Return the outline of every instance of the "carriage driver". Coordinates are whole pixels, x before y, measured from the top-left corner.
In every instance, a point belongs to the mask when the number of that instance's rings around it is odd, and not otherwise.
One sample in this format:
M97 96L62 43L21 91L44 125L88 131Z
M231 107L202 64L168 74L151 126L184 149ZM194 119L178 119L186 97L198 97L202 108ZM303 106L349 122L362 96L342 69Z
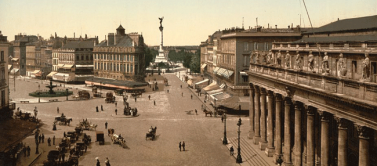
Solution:
M63 114L62 112L61 118L65 118L64 112Z

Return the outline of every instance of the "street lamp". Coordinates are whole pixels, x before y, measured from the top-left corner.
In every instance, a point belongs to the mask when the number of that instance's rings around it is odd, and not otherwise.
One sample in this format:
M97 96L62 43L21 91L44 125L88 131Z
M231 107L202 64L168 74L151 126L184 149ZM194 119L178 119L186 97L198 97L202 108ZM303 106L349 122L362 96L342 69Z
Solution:
M66 89L66 99L68 102L68 89Z
M237 156L236 163L242 163L241 151L240 144L240 134L241 130L240 132L240 127L242 124L241 125L242 121L240 117L239 120L237 124L238 127L239 125L238 132L238 152Z
M65 89L65 75L63 75L64 87Z
M38 94L38 98L39 96L38 103L40 103L40 84L38 84L38 89L39 87Z
M226 114L224 113L223 117L224 115L224 134L223 143L224 145L228 144L228 143L226 135Z

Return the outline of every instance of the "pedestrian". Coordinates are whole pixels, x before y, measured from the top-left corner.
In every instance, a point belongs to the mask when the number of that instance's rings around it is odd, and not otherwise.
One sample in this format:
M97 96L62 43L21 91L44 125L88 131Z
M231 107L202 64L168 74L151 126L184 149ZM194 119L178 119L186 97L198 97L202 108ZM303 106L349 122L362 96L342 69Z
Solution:
M27 154L27 148L25 146L22 151L23 151L24 155L25 158Z
M117 102L115 102L115 106L117 107Z
M150 101L150 94L148 97Z
M182 98L183 96L183 91L182 93Z
M42 138L41 133L38 138L38 143L41 143Z
M137 101L137 97L135 97L135 103Z
M48 146L51 146L51 138L49 137L47 141L48 141Z
M231 157L234 153L234 149L233 146L231 146L230 151L230 152Z
M115 109L115 113L117 116L117 109Z
M30 156L30 148L31 147L27 146L27 156Z
M99 112L98 107L97 105L96 108L96 112Z
M66 137L66 135L65 130L63 134L64 134L64 137Z
M169 90L167 90L167 93L169 93Z
M221 120L223 124L224 116L221 116Z
M100 162L97 156L97 161L96 166L100 166Z
M180 141L179 144L179 149L181 152L181 146L182 146Z
M156 105L155 99L154 101L154 105Z
M42 143L44 143L44 139L45 139L43 132L42 134Z
M107 120L105 124L105 129L107 129L107 124L108 126Z
M85 152L87 152L87 146L85 146Z
M182 146L184 152L185 150L185 142L183 140Z
M105 164L106 166L110 166L110 163L108 157L106 157Z
M197 109L195 109L195 112L197 116Z
M103 105L101 105L101 111L103 111Z
M59 115L59 107L57 107L57 112Z
M191 93L191 95L191 100L193 97Z
M53 145L55 145L55 134L53 137Z
M182 85L179 86L182 88Z

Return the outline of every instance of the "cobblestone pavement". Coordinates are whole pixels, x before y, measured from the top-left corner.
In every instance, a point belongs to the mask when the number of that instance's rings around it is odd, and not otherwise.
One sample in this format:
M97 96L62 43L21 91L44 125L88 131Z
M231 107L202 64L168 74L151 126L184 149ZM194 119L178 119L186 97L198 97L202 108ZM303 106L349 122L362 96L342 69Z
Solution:
M190 99L192 92L186 86L180 87L180 85L185 85L173 74L165 74L169 81L169 86L166 86L164 91L145 93L136 100L129 100L131 107L137 107L140 116L132 118L121 118L121 115L123 106L121 97L117 96L118 106L117 104L118 115L115 115L115 104L106 104L103 98L97 98L85 101L65 101L65 97L59 97L59 102L47 102L49 99L41 99L41 103L38 103L38 98L34 98L27 95L29 93L38 89L39 80L29 79L18 79L16 82L16 94L12 86L10 86L11 98L16 101L27 100L32 102L29 104L23 104L17 103L17 107L24 111L31 112L36 106L38 109L38 116L45 124L42 128L46 138L56 136L57 139L61 139L64 131L72 131L81 119L86 119L98 125L97 130L106 132L104 123L108 121L108 128L114 128L116 134L121 134L126 139L128 148L124 149L118 145L112 144L109 137L105 135L105 145L98 145L98 143L92 143L87 152L79 159L79 165L94 165L96 156L100 158L101 164L104 164L105 157L108 157L112 165L217 165L237 165L233 157L229 155L228 147L222 145L222 140L224 127L220 117L205 117L201 109L202 102L197 98ZM58 116L62 113L73 119L71 126L57 126L57 131L52 131L52 125L55 116ZM227 133L230 138L237 136L237 116L230 116L227 120ZM151 126L157 126L157 138L153 141L145 139L146 133ZM248 118L242 116L243 124L241 127L241 137L247 137L247 130ZM66 85L66 87L71 87L76 94L78 89L91 89L82 85ZM186 151L179 152L178 143L185 140L186 146ZM84 131L91 136L93 141L95 141L95 131ZM102 104L105 111L95 112L95 106L101 107ZM43 155L34 163L42 163L45 158ZM194 109L198 109L198 115L194 114ZM59 115L56 110L58 106L60 110ZM148 95L152 96L148 101ZM32 136L25 139L32 139ZM9 85L13 85L12 80ZM104 94L107 90L102 90ZM44 85L49 84L46 81ZM155 100L156 106L153 105ZM33 145L31 140L30 144Z

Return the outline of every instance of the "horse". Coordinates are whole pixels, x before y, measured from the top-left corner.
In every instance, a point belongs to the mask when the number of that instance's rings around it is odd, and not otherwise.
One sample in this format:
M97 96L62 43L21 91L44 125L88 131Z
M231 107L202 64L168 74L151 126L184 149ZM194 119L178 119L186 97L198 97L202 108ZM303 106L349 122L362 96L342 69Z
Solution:
M205 108L203 111L205 114L206 117L208 113L209 115L210 113L211 118L213 113L212 111L207 111Z

